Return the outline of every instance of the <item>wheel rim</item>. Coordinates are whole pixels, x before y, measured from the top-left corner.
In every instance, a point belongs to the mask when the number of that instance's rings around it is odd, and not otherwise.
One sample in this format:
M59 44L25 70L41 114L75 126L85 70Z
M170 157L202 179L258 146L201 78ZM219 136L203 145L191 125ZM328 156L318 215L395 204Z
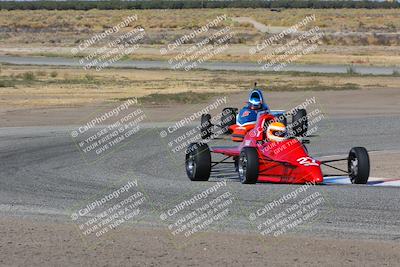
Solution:
M245 156L241 156L239 162L239 176L241 181L244 181L246 176L247 170L247 158Z
M351 155L349 163L349 170L350 174L349 175L352 181L354 181L358 174L358 159L353 155Z
M186 167L189 174L193 177L194 175L195 166L195 162L193 153L190 153L188 158Z

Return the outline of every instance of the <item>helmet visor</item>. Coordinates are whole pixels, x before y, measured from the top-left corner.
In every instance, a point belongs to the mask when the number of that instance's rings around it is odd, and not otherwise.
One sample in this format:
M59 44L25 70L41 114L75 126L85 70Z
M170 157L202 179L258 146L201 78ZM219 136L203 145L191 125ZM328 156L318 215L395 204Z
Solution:
M286 130L272 130L272 135L279 137L285 137L286 135Z

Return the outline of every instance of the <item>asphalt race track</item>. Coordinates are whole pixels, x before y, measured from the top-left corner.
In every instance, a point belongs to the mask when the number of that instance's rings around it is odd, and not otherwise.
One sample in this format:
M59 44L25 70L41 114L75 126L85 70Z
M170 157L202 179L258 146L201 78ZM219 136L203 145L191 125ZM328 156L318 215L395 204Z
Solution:
M208 182L192 182L187 178L184 168L184 152L172 153L166 141L160 137L160 132L167 127L170 123L144 123L139 132L129 138L129 142L94 162L86 162L69 134L74 127L18 127L0 128L0 213L4 215L23 216L41 219L71 222L71 209L79 203L84 202L100 192L108 192L120 186L121 177L135 178L150 200L143 204L143 215L140 220L132 223L140 225L167 227L159 217L165 210L177 204L180 199L191 196L216 184L215 176ZM399 187L353 185L332 185L312 186L308 192L319 192L325 200L318 210L318 215L311 221L294 228L291 232L300 235L328 237L394 240L400 239ZM400 150L400 145L398 141L400 122L396 116L387 116L375 121L375 131L370 130L371 120L367 118L332 118L328 121L321 122L318 132L311 140L309 151L316 157L347 154L352 146L364 146L374 153L383 153ZM225 176L227 182L225 190L231 192L235 199L227 219L213 229L218 231L257 232L256 226L249 221L249 215L266 204L300 187L299 185L268 184L241 185L234 174ZM225 140L215 140L212 144L230 144ZM181 134L191 128L183 127L175 134ZM376 166L379 162L370 162Z
M22 56L18 57L14 56L0 56L0 63L21 65L60 66L71 66L80 67L79 60L60 57L32 57ZM205 62L194 69L219 70L244 71L262 71L262 64L241 62ZM307 72L320 73L346 73L348 66L344 65L318 64L290 64L283 71ZM125 60L123 61L115 62L112 67L119 68L159 69L172 69L172 68L167 61L145 60ZM363 66L355 66L354 69L357 73L362 74L385 75L391 75L396 68L391 67Z

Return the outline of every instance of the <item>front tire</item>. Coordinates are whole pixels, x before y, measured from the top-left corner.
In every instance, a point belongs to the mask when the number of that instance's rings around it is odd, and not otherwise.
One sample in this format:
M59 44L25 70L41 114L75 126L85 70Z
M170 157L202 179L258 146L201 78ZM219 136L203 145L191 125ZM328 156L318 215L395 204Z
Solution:
M370 170L370 165L369 156L367 150L363 147L355 147L350 150L348 158L348 171L350 179L353 184L366 184L368 181Z
M257 182L259 171L259 160L257 150L253 147L247 147L243 148L240 154L238 165L239 176L241 184L253 184Z
M185 163L186 171L188 176L191 181L208 181L210 176L211 170L211 153L209 148L207 144L199 143L191 143L188 147L186 151L185 159Z

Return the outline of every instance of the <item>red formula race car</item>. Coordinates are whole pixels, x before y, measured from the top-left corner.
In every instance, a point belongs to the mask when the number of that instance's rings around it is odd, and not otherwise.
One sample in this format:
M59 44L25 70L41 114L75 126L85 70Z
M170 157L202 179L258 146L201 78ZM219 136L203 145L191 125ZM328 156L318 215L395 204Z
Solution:
M235 147L210 147L204 143L194 143L190 144L186 151L186 172L191 181L207 181L213 171L216 171L216 166L223 164L231 164L232 168L230 172L234 171L238 173L241 183L246 184L252 184L258 182L291 183L308 183L321 184L325 180L321 168L321 164L344 173L349 176L352 183L360 184L364 184L368 182L370 168L368 151L362 147L355 147L351 149L348 157L332 160L321 161L315 159L309 155L305 146L306 141L295 138L289 138L285 137L285 127L283 123L278 122L274 122L275 117L270 114L262 114L257 120L256 126L245 135L244 139L240 145ZM347 169L342 169L330 164L337 161L347 161ZM219 154L225 156L220 161L212 161L212 154ZM333 176L339 174L330 174L325 176Z

